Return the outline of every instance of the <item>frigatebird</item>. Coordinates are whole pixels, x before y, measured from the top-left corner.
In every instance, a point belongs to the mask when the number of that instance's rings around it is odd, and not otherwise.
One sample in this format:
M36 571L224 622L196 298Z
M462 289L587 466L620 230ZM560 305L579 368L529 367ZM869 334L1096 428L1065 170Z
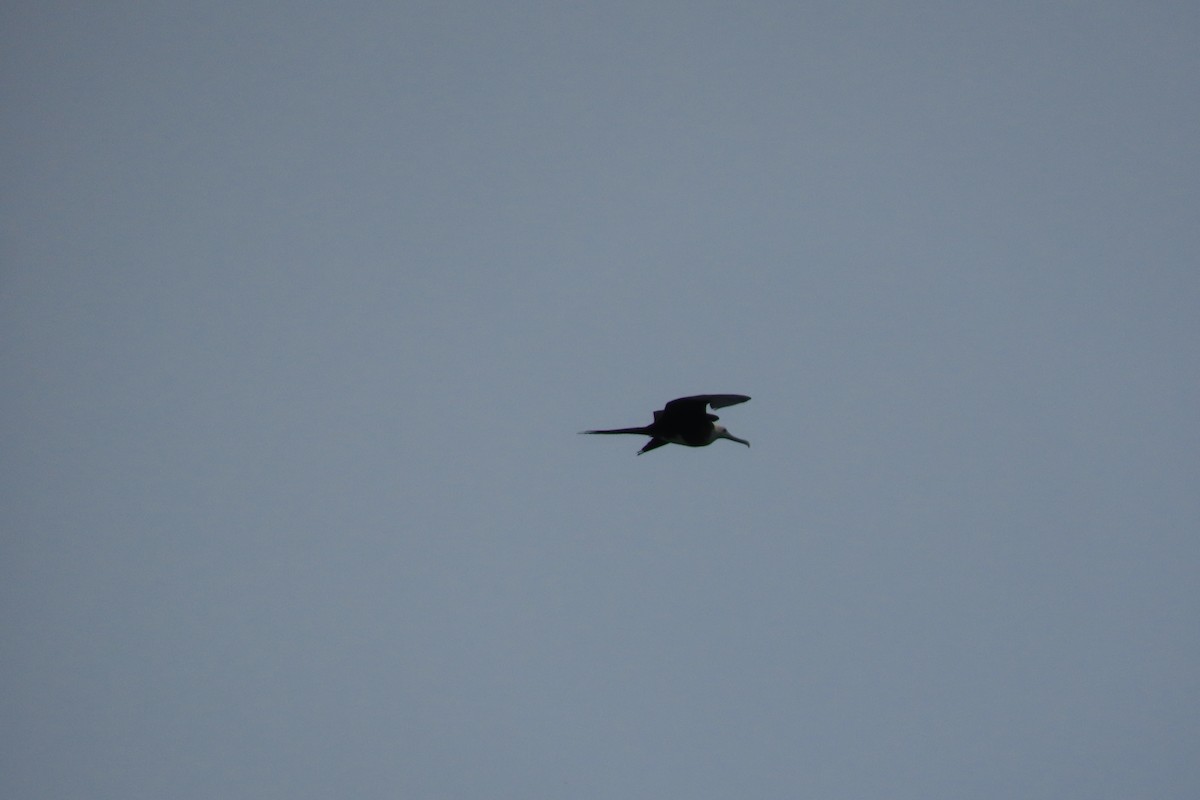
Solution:
M716 409L745 402L752 399L748 396L732 394L695 395L676 399L667 403L663 409L654 412L654 421L649 426L604 430L590 430L581 432L588 434L627 434L646 435L653 438L637 453L640 455L670 443L694 447L706 446L719 439L724 438L750 446L750 442L731 435L723 425L716 424L717 416L706 412L706 405Z

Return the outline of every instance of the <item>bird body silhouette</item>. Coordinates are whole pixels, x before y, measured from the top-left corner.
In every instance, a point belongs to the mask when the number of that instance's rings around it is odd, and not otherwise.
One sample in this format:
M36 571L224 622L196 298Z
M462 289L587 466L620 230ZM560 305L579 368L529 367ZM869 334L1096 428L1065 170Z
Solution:
M749 447L750 443L729 433L723 425L716 424L719 417L706 412L708 405L715 409L746 402L752 398L747 396L731 394L714 394L693 396L675 399L667 403L663 409L654 412L654 420L649 426L601 430L590 430L581 432L587 434L630 434L651 436L650 441L637 453L640 455L670 443L694 447L705 446L721 438L741 443Z

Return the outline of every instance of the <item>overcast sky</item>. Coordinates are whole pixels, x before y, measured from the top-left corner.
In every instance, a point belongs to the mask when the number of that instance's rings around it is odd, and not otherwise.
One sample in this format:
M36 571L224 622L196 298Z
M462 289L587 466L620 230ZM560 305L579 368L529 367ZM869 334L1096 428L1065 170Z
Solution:
M13 800L210 798L969 799L1192 800L1200 795L1200 13L1194 2L344 2L112 3L12 3L0 16L0 397L0 697L0 795ZM583 428L643 425L666 400L693 393L748 393L754 400L718 413L751 446L667 447L637 458L641 437L578 437Z

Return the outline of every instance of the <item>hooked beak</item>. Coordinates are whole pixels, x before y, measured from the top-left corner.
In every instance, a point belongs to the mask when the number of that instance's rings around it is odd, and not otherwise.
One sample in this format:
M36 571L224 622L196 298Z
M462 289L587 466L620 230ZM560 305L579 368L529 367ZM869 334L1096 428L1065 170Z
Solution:
M723 437L724 438L740 443L750 448L750 442L735 436L726 431Z

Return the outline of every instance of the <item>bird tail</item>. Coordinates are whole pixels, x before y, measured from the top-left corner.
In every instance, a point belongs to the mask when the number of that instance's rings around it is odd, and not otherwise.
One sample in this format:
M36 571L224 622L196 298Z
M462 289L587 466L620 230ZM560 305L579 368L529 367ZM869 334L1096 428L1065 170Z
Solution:
M624 434L647 435L651 435L646 427L633 427L628 428L601 430L592 430L582 431L583 434Z

